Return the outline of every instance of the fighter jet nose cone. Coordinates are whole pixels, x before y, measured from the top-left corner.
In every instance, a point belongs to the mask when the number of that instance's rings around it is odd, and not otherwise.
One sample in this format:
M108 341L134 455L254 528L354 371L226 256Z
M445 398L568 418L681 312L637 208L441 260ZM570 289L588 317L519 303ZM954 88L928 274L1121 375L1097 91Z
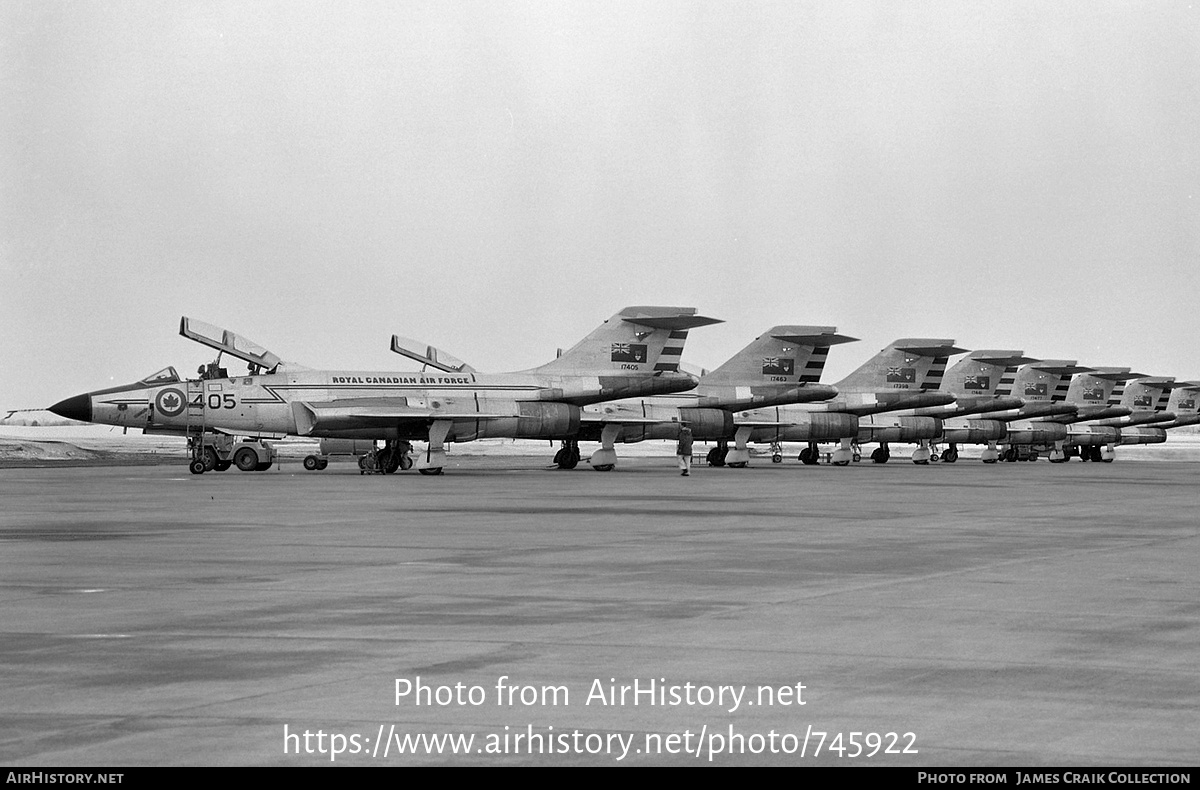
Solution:
M86 422L90 422L92 417L91 399L89 395L83 394L63 400L49 407L49 411L62 417Z

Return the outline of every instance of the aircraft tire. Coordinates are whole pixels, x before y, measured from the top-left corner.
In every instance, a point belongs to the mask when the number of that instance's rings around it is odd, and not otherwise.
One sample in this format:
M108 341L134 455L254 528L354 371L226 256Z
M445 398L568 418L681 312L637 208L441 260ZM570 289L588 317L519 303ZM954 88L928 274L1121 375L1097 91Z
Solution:
M782 454L777 453L772 455L772 463L782 463L783 459Z
M189 463L189 469L192 474L203 474L206 470L206 464L201 460L194 460Z
M303 466L306 471L317 471L320 467L320 459L314 455L308 455L303 460Z
M553 458L553 463L560 468L564 468L562 467L564 456L568 454L567 448L560 448L555 454Z
M880 464L886 463L888 459L888 455L882 448L878 448L871 452L871 459L873 463Z
M948 449L940 456L943 463L955 463L958 459L958 451L954 449Z
M575 454L568 450L562 450L556 457L556 463L559 469L566 470L576 469L579 459Z
M251 447L242 447L235 453L233 461L240 471L246 472L251 471L256 471L259 465L257 453Z
M434 476L443 474L443 468L439 467L435 468L423 468L417 470L421 475Z
M399 460L398 464L401 471L406 471L412 468L414 464L413 459L405 453L401 452L399 455Z
M328 459L319 459L319 464L318 462L317 470L323 470L327 468L329 462Z
M852 456L852 461L855 463L859 463L862 457L860 453L854 452Z
M706 456L706 461L709 466L714 467L720 467L725 465L724 457L722 455L719 447L713 447L708 452Z
M929 462L936 463L940 461L942 457L936 453L931 453L929 458Z

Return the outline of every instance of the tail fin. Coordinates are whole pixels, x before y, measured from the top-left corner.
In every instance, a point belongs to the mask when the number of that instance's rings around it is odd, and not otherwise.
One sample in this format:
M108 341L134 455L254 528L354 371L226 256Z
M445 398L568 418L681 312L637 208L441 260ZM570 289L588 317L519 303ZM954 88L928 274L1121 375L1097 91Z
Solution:
M1003 384L998 395L1011 395L1024 398L1028 403L1046 403L1063 401L1067 395L1071 379L1075 374L1088 372L1093 369L1079 366L1075 360L1044 360L1030 364L1025 364L1020 367L1013 378L1011 386L1006 392Z
M635 306L623 309L558 358L529 372L560 374L602 375L677 371L688 332L691 328L722 322L718 320L696 315L696 309L687 307Z
M1019 366L1039 361L1025 356L1021 350L978 350L972 352L965 358L961 360L946 373L942 389L956 395L992 396L1001 395L1000 391L1008 379L1009 388Z
M1174 377L1145 377L1132 380L1125 384L1118 405L1126 406L1135 411L1165 411L1175 381ZM1118 394L1114 388L1114 397Z
M1114 389L1118 384L1133 379L1145 377L1141 373L1132 373L1130 368L1103 367L1095 369L1075 377L1068 388L1066 399L1069 403L1086 406L1103 406L1108 405Z
M782 325L774 327L759 337L719 367L704 376L702 384L733 386L755 386L767 384L797 385L819 382L831 346L857 340L837 333L836 327L820 326Z
M955 347L952 339L905 338L894 342L836 385L841 392L855 391L864 392L905 390L918 391L938 390L949 356L967 351Z
M1180 416L1200 413L1200 382L1180 382L1174 384L1171 390L1167 406L1167 410Z

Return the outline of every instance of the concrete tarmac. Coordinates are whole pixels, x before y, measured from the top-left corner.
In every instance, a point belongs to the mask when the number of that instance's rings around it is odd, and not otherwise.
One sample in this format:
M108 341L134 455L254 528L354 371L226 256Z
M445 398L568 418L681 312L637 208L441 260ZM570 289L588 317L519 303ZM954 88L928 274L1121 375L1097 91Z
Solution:
M761 461L748 470L697 468L684 479L669 457L628 459L613 473L548 470L542 458L457 458L445 476L360 476L349 462L308 474L296 462L268 472L189 474L184 466L0 469L0 762L7 766L629 764L995 766L1195 766L1200 718L1200 465L1193 463L862 464L841 468ZM437 743L427 739L449 734L474 740Z

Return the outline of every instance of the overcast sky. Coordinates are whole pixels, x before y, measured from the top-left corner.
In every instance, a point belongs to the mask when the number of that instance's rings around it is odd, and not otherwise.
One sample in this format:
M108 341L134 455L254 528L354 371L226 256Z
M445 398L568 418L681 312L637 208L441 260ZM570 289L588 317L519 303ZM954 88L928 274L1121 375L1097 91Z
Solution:
M1187 2L543 2L118 2L3 0L0 20L0 409L36 407L175 365L185 376L212 355L176 333L183 314L239 331L287 359L316 367L402 371L413 366L387 350L392 332L427 340L487 371L521 370L547 361L627 304L690 305L727 323L693 331L683 361L713 368L775 323L828 324L864 342L834 348L824 379L832 383L898 336L955 338L963 348L1021 348L1031 355L1196 379L1200 236L1200 10Z

